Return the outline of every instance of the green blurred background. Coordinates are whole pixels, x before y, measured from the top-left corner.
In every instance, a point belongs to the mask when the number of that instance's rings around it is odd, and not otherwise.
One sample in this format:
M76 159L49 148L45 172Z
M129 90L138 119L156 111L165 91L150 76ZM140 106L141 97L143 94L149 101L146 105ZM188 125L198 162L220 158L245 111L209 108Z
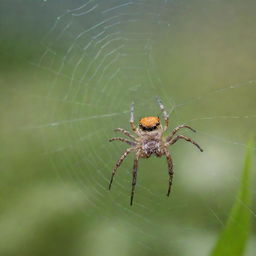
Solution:
M256 30L255 1L202 0L186 1L73 0L57 1L22 0L6 1L0 3L0 25L1 29L0 50L1 157L0 188L0 255L79 255L164 255L201 256L209 254L227 218L239 185L246 143L250 136L255 135L256 79L255 71L256 63ZM143 115L160 115L155 99L156 94L161 97L170 115L170 128L186 122L197 130L196 134L186 131L181 132L192 137L206 150L202 154L189 144L181 142L169 149L176 165L172 194L170 198L165 197L168 180L166 160L153 158L140 161L134 206L129 206L131 182L132 154L118 170L111 192L107 189L112 168L127 146L120 143L108 144L108 138L115 136L113 129L119 127L129 129L129 105L134 100L136 120ZM255 255L255 194L255 179L253 179L252 191L254 203L250 210L253 216L252 230L245 256Z

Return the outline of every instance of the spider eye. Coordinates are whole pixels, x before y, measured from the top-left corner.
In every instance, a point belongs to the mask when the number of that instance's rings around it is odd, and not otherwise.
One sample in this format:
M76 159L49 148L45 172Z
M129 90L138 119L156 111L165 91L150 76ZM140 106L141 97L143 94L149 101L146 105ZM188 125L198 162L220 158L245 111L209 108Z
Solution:
M155 125L147 127L148 126L144 126L140 123L139 127L144 131L151 131L155 130L159 127L160 123L161 122L156 123Z

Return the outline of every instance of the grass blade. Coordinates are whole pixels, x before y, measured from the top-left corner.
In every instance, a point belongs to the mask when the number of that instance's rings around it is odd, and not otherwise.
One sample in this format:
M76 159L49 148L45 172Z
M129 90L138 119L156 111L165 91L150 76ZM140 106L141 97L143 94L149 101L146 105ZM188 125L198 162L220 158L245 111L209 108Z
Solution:
M241 178L240 187L234 204L229 215L227 222L216 243L212 251L211 256L241 256L243 255L250 230L251 214L251 206L252 198L250 186L250 172L251 168L252 156L254 148L253 139L248 144L244 164L243 170Z

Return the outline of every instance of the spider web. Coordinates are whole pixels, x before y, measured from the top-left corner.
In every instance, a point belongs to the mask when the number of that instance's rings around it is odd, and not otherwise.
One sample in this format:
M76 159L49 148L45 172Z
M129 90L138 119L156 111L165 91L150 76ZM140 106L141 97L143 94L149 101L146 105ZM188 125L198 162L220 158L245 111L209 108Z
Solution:
M65 6L57 7L66 10L57 17L42 41L44 51L35 66L43 74L45 81L37 88L44 114L25 129L40 129L45 146L45 154L53 163L62 181L73 182L87 195L84 214L113 229L124 240L130 239L136 250L145 250L152 253L160 250L167 254L175 252L180 255L206 255L214 242L216 232L223 226L234 198L238 186L245 144L255 129L256 122L255 103L256 84L255 71L255 37L252 26L247 26L254 17L250 9L241 10L242 1L231 4L227 1L189 1L113 0L109 1L97 0L65 2ZM196 134L186 131L180 132L191 137L206 150L201 154L191 145L184 143L177 144L170 149L174 164L174 181L171 198L166 198L168 179L166 160L152 158L140 161L138 176L133 208L129 206L131 183L132 156L128 157L118 170L111 191L107 189L112 168L127 146L120 143L108 143L108 139L115 136L113 129L119 127L129 130L129 109L131 102L135 102L135 119L147 115L159 115L160 111L155 101L156 94L160 96L170 116L170 130L180 124L186 123L197 130ZM255 209L250 209L255 217ZM52 3L46 2L50 9Z

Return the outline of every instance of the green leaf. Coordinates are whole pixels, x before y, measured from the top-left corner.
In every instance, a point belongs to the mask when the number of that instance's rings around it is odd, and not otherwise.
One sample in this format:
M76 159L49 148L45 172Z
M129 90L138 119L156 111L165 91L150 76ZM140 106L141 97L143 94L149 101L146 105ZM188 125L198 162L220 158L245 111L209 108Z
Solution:
M240 187L235 201L228 218L227 222L216 243L212 251L211 256L242 256L244 252L245 248L249 235L251 223L251 211L252 197L250 185L250 177L252 157L253 152L254 148L253 140L250 140L247 146L247 150L244 162L243 172L242 173Z

